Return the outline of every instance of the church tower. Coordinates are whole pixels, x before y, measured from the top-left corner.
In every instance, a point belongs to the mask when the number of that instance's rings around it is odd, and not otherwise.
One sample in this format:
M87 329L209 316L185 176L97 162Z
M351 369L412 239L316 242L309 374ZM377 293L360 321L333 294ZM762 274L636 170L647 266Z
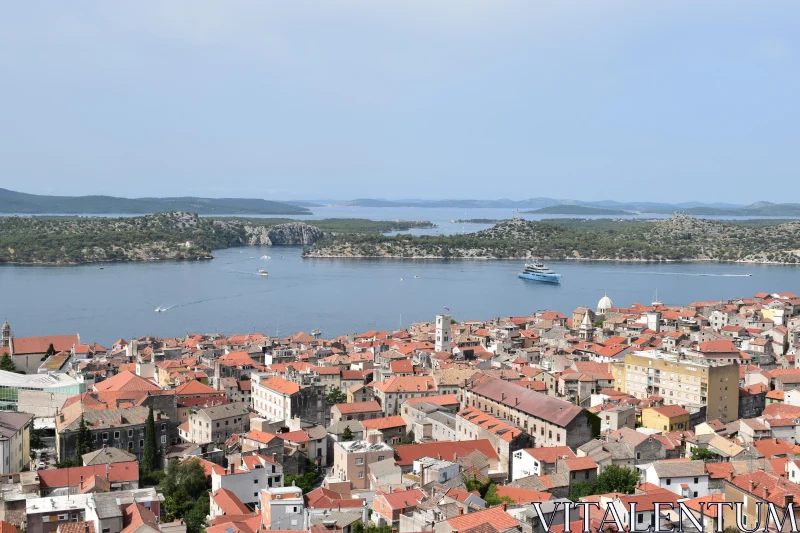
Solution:
M588 310L584 315L583 320L579 328L578 336L581 340L589 342L593 341L594 332L594 328L589 316Z
M0 347L9 347L12 337L13 337L10 326L7 321L3 325L0 334Z
M436 328L435 332L436 336L435 343L435 348L436 352L451 352L450 336L451 332L451 317L448 315L436 315Z

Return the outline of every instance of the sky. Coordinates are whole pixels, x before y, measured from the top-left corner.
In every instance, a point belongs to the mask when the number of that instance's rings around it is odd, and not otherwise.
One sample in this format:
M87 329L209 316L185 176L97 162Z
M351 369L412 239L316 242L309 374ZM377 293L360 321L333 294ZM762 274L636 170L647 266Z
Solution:
M526 198L544 196L584 200L749 202L757 200L800 201L800 1L576 1L492 0L276 2L261 0L80 1L52 2L32 1L4 3L0 17L0 187L31 193L72 195L256 197L269 199L372 198Z

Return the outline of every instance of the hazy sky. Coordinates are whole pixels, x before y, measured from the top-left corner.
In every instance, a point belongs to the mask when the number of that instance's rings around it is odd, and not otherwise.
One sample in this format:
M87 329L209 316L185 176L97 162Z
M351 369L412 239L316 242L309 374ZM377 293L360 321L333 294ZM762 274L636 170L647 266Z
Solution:
M79 1L62 2L6 2L0 11L0 187L36 193L67 194L250 196L268 198L523 198L542 196L583 199L750 202L756 199L800 202L800 2L554 0L488 1L451 0L355 1Z

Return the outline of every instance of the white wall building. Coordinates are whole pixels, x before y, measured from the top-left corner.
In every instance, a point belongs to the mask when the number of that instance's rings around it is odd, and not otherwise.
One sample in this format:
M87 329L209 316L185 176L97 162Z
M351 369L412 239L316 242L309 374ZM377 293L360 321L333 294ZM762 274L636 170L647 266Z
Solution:
M690 498L703 497L709 495L709 476L705 471L705 463L699 460L682 462L666 461L658 461L641 467L644 471L644 481L670 491L683 498Z
M222 475L212 471L212 491L214 492L221 488L231 491L245 504L253 504L259 502L259 492L262 488L283 487L283 467L275 459L259 454L247 456L243 456L241 467L232 471L229 467Z

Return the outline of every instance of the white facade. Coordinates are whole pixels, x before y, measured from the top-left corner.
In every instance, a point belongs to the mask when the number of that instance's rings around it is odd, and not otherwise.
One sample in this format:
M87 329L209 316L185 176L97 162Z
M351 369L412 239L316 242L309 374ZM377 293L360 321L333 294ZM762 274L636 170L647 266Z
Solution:
M645 482L654 484L659 487L670 491L676 494L680 497L686 497L690 498L703 497L709 495L709 476L706 474L695 476L687 476L659 478L652 463L645 470ZM681 486L686 484L686 488Z
M436 315L436 330L435 349L438 353L442 351L451 352L450 336L451 330L451 317L448 315Z
M251 402L252 406L259 415L271 422L290 420L293 416L291 409L291 396L281 392L273 390L263 385L263 381L267 380L270 376L265 374L253 373L251 376L252 387L251 396Z
M286 487L282 488L271 488L263 489L262 499L262 520L266 529L275 530L308 530L302 492L296 487Z
M539 461L530 455L526 449L522 449L513 452L512 481L533 475L542 475L543 473L541 465Z
M245 504L258 503L260 490L265 487L283 487L283 469L282 465L262 460L251 470L237 470L233 473L227 471L222 475L212 472L212 493L221 488L231 491Z

